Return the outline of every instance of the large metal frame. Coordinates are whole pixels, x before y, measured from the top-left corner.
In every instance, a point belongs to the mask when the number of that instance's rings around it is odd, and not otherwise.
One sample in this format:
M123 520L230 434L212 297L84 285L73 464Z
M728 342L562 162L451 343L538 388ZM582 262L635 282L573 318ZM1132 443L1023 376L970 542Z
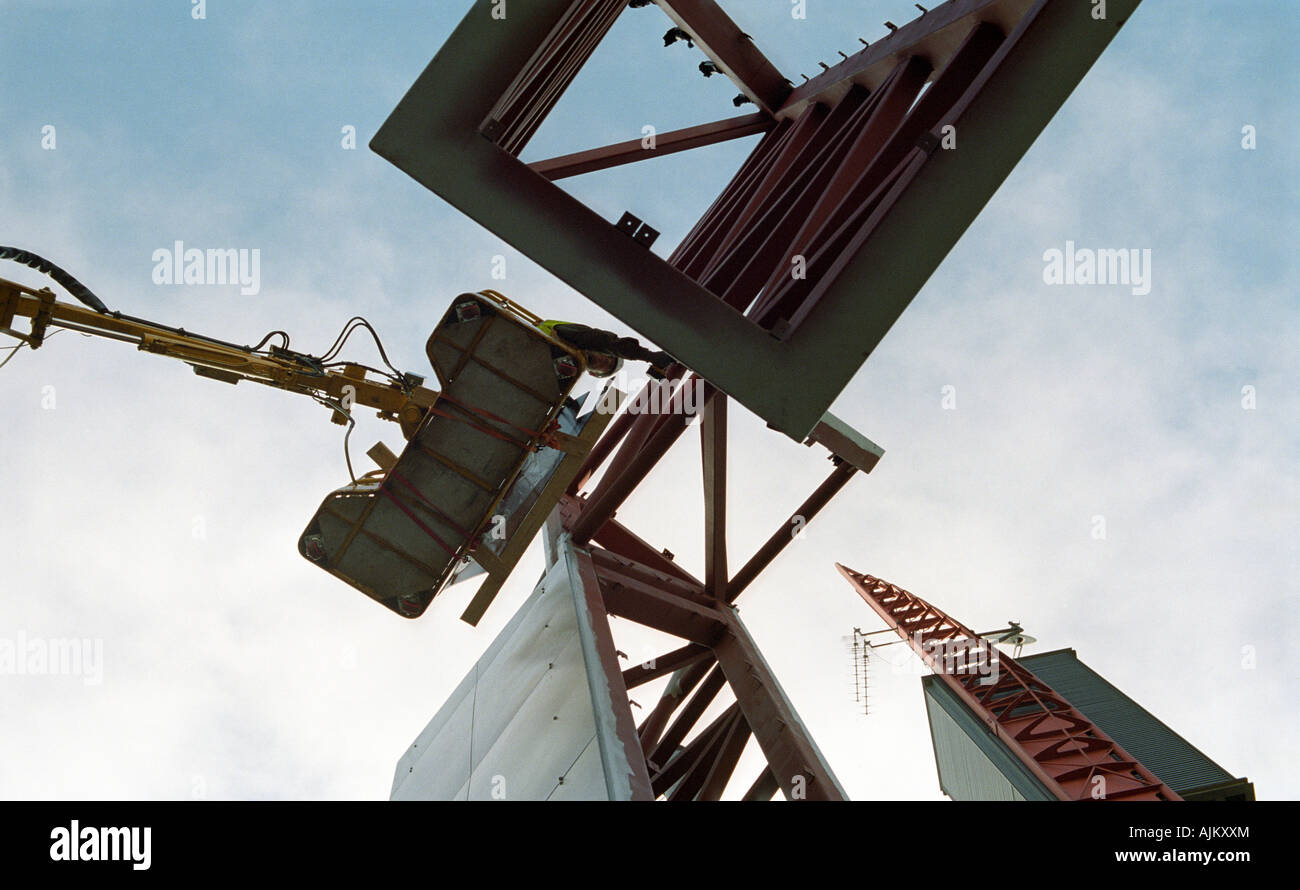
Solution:
M559 160L531 169L516 158L625 6L624 0L535 0L510 5L503 19L492 0L479 0L375 136L370 147L430 189L660 346L778 429L799 440L807 435L1137 6L1138 0L1110 0L1107 20L1092 19L1093 4L1064 0L951 0L794 91L712 0L659 0L662 6L771 119L771 128L697 228L665 262L539 174ZM615 145L604 154L629 160L646 155ZM959 134L953 150L942 148L949 127ZM807 262L802 278L791 273L796 255Z
M619 744L642 757L652 797L717 799L751 734L768 761L744 797L843 798L843 791L732 606L794 537L787 522L736 571L730 571L726 542L727 410L733 399L791 438L828 448L835 466L794 514L807 523L859 472L870 472L883 450L826 411L1068 96L1140 0L1111 0L1109 20L1092 19L1093 5L1072 0L950 0L796 89L768 62L714 0L655 0L757 107L757 113L661 135L664 154L761 132L763 137L724 190L666 261L560 189L552 181L657 155L630 141L526 165L517 157L624 8L628 0L540 0L511 4L503 19L492 0L478 0L370 143L377 153L681 361L668 374L676 390L668 400L633 399L656 407L619 416L592 449L547 525L549 563L570 552L608 672L605 689L614 702L645 682L672 674L659 700L631 736L631 708L616 704ZM613 517L701 410L706 557L702 581ZM683 639L684 645L645 665L618 672L605 619L613 614ZM736 701L706 728L696 724L726 686Z

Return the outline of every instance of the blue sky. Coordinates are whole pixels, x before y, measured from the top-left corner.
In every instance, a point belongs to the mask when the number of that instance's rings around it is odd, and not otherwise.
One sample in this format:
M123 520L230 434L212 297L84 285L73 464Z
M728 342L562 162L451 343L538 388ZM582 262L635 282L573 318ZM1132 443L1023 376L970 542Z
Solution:
M836 560L903 585L978 627L1020 619L1043 651L1067 646L1229 770L1255 779L1261 797L1294 797L1296 530L1296 38L1291 10L1274 2L1211 3L1147 0L832 408L887 450L873 474L855 480L741 601L745 619L852 797L939 797L917 678L879 670L870 717L856 716L843 634L880 625L831 568ZM0 636L102 638L105 680L0 676L0 797L386 797L395 761L527 593L543 562L536 547L479 629L455 621L469 593L450 590L420 622L402 622L300 560L293 542L323 496L346 479L337 429L317 405L278 392L197 380L185 367L66 333L0 371L0 458L9 469L0 521ZM324 349L351 314L370 317L398 366L422 372L424 338L455 293L494 285L544 315L622 327L364 147L468 7L466 0L383 4L208 2L206 21L192 20L188 1L82 3L0 2L0 243L29 248L63 265L117 309L244 343L283 327L302 349ZM698 75L699 52L659 40L670 23L656 8L627 12L523 156L529 160L733 115L732 84ZM666 256L745 157L752 139L566 181L565 187L612 220L629 208L663 232L654 250ZM823 458L733 411L731 555L738 565L827 473ZM786 0L734 0L733 16L792 80L916 14L910 2L809 0L807 20L791 20ZM686 436L619 516L695 570L702 565L698 444ZM151 253L174 243L262 250L261 292L153 284ZM1044 285L1042 253L1065 245L1152 250L1153 290ZM379 436L397 447L396 431L366 420L352 438L357 455ZM619 624L629 655L653 655L655 642ZM40 286L40 275L7 263L0 276ZM489 278L494 255L507 257L507 281ZM343 126L357 127L357 150L340 147ZM1244 125L1256 127L1258 148L1241 148ZM56 150L41 148L43 126L56 127ZM1242 386L1255 387L1256 408L1242 408ZM941 407L944 386L955 388L956 410Z

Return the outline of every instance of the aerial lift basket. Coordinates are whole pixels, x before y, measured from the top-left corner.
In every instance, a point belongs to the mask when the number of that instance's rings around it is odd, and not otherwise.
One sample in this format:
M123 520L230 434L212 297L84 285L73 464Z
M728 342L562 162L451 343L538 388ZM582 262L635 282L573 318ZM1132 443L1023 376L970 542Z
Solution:
M495 291L459 295L429 338L426 351L441 386L439 396L394 464L336 490L326 498L298 541L304 557L407 619L420 616L452 577L473 560L491 576L463 618L475 624L587 453L609 416L594 411L579 428L569 396L586 366L582 353L548 336L535 326L542 320ZM514 489L516 480L531 487L529 493Z

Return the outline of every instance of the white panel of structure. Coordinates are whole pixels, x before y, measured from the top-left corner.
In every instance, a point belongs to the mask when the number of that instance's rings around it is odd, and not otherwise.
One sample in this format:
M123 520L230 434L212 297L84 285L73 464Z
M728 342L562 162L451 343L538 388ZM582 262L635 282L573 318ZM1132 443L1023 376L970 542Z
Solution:
M398 763L391 795L393 800L604 800L609 798L596 730L596 720L566 559L558 561Z

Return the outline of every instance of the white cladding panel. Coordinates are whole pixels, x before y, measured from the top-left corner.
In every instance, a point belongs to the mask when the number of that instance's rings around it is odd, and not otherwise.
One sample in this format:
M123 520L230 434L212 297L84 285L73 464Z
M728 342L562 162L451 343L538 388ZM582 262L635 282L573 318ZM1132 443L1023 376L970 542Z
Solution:
M391 796L395 800L577 800L608 799L595 718L566 560L560 559L398 763Z

